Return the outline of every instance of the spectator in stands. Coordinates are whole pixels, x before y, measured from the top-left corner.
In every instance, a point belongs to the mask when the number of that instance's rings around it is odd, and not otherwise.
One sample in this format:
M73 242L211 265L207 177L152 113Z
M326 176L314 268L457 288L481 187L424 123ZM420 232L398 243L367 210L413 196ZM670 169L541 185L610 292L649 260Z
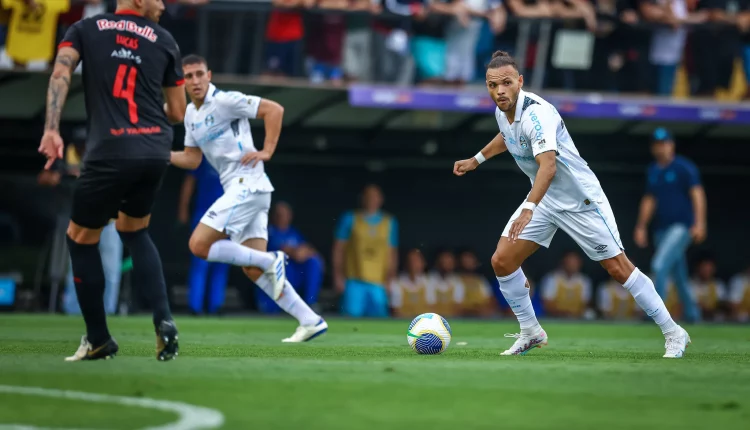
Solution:
M342 58L344 38L346 27L346 16L341 12L348 9L349 4L348 0L317 0L317 8L326 9L326 13L309 15L308 20L310 27L310 33L316 36L308 38L306 44L309 56L312 62L310 78L313 83L320 83L328 81L334 84L343 84Z
M736 25L739 2L732 0L704 0L698 2L697 8L706 12L708 21L714 25L697 28L692 32L691 43L691 48L694 58L695 69L699 84L696 94L700 96L713 97L717 95L717 90L722 89L726 90L730 88L735 58L741 47L740 33Z
M600 285L597 291L598 300L597 301L597 307L603 318L613 320L625 320L638 318L642 314L633 297L621 284L611 279Z
M746 83L748 83L745 95L744 96L745 99L750 99L750 1L745 1L740 3L741 5L741 10L737 18L737 25L741 35L742 43L742 57Z
M433 269L430 274L430 281L435 290L436 303L435 312L443 316L456 316L461 314L463 309L465 293L465 289L462 282L456 271L457 264L455 255L451 250L441 250L437 253Z
M31 62L39 62L45 66L54 56L58 20L58 16L69 9L70 5L68 0L0 0L4 7L11 10L10 20L7 33L6 52L18 67L24 67Z
M479 272L480 265L479 260L473 251L466 249L459 252L459 277L461 282L464 287L464 297L462 309L462 314L466 316L486 316L491 315L496 312L497 306L492 294L490 282Z
M594 32L597 27L597 21L594 6L587 0L550 0L550 6L552 17L564 19L579 19L583 20L587 28L590 32Z
M455 9L453 13L454 17L448 22L445 32L446 46L446 52L445 79L449 84L462 85L473 80L475 73L475 63L476 48L482 27L486 19L490 19L493 26L498 27L498 21L503 19L501 0L456 0L450 5ZM441 6L435 4L436 8Z
M373 27L373 52L375 80L379 82L384 82L404 86L413 84L414 64L410 50L410 37L408 31L413 29L418 23L395 20L390 17L374 18ZM399 15L403 17L416 16L424 13L428 0L382 0L383 9L390 14Z
M716 264L713 258L708 255L703 255L698 260L695 271L695 275L692 280L692 292L698 303L703 317L708 320L723 320L725 303L727 296L727 291L724 282L716 277Z
M414 57L418 83L430 85L441 84L445 83L447 61L446 50L446 30L453 21L462 28L468 26L471 21L469 11L462 0L428 2L424 8L419 9L415 15L413 25L414 36L411 45L411 49ZM455 71L460 71L460 58L451 60L451 64L456 63ZM456 41L455 45L466 44L460 38L462 33L458 32ZM471 51L472 59L474 54L476 45L476 40ZM471 39L471 34L465 33ZM454 47L454 51L458 48Z
M373 76L372 70L373 66L372 55L373 51L372 42L373 37L370 25L372 18L365 13L376 14L382 13L382 7L379 0L351 0L349 10L352 14L346 15L346 31L343 50L343 71L348 81L371 81Z
M308 243L297 229L292 225L293 213L291 206L285 202L278 202L273 206L271 221L268 230L268 251L282 250L289 256L289 262L286 269L287 278L305 302L312 307L316 307L323 279L324 265L323 260L315 248ZM267 294L258 294L258 302L260 310L267 313L276 313L282 311Z
M69 27L82 19L88 18L99 14L107 12L107 2L104 0L70 0L70 8L59 16L57 32L58 36L58 40L62 40ZM82 64L79 64L76 70L77 74L82 72ZM159 23L163 25L163 18ZM49 66L53 67L52 62Z
M265 74L270 76L291 77L298 76L298 58L302 52L303 39L304 35L303 14L297 10L284 10L298 8L303 6L308 7L314 4L314 0L272 0L273 8L269 16L266 28L265 61Z
M640 3L640 10L644 18L648 22L661 25L653 30L649 59L651 63L655 66L656 74L655 92L659 95L667 96L672 95L677 69L682 60L687 38L687 30L683 24L704 22L707 18L707 14L703 11L694 14L689 11L689 0L645 0Z
M426 268L426 262L424 257L420 250L415 248L408 251L405 258L404 269L401 273L390 285L390 290L391 308L395 317L413 318L417 315L428 312L433 312L436 301L434 288L425 272Z
M574 251L569 251L564 254L559 269L545 276L541 282L541 290L545 312L550 316L568 318L582 318L587 315L587 311L592 297L592 285L589 277L581 273L582 261L580 255Z
M750 321L750 264L743 272L734 276L730 281L730 285L729 300L732 313L732 317L735 321L742 322L746 322Z
M229 265L221 263L212 263L191 254L190 267L188 277L188 304L191 312L196 315L205 313L214 314L219 312L225 301L225 294L229 273ZM181 189L178 205L178 221L183 225L189 225L190 231L194 230L202 217L211 206L224 192L220 181L218 172L204 158L198 168L189 172L185 175ZM190 203L195 195L195 203L191 216ZM209 292L207 307L205 301L207 288Z
M692 241L699 244L706 238L706 200L698 170L694 164L686 158L675 155L675 143L671 134L667 129L660 127L655 130L652 137L652 151L655 161L648 167L646 192L641 201L638 221L634 233L634 241L640 247L646 247L648 243L648 226L653 217L653 237L656 248L651 264L654 275L654 285L662 298L666 298L666 289L667 279L671 276L676 285L687 321L697 321L700 317L698 308L690 291L688 269L685 254Z
M337 292L343 295L342 309L344 314L355 317L369 316L374 317L388 317L388 296L385 286L390 284L396 273L398 258L398 223L394 217L381 211L384 200L381 188L373 184L366 186L362 194L362 209L344 213L337 226L332 258L334 286Z

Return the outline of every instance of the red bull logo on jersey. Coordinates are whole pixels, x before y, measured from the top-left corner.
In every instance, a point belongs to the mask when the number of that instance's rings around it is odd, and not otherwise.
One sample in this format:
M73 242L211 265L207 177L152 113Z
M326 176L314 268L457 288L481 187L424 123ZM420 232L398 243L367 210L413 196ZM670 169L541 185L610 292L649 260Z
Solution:
M158 37L154 29L148 26L140 26L136 23L132 21L124 20L117 21L104 19L100 19L96 21L99 31L106 31L110 30L121 31L125 31L136 34L152 42L157 42Z

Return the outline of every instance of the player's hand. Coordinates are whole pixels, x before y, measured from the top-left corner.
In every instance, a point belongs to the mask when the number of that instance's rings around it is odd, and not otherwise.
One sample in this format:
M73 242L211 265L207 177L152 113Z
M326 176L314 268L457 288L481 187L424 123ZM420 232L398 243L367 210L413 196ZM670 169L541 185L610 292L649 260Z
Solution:
M473 157L469 159L461 160L455 162L453 171L454 175L459 176L463 176L468 172L476 169L479 165L478 161Z
M523 209L520 216L513 222L509 231L509 237L512 242L515 243L525 227L530 221L533 215L533 211L527 209Z
M690 228L690 234L695 244L700 244L705 240L706 236L706 229L705 225L699 225L697 224Z
M642 226L636 226L634 233L634 241L637 246L641 248L646 248L648 245L648 237L646 228Z
M49 170L57 158L58 159L63 159L63 141L58 131L51 131L47 130L42 137L41 143L38 149L38 152L44 155L47 159L44 169Z
M271 154L265 151L257 151L259 152L254 152L246 154L242 157L241 162L244 166L252 163L252 167L255 167L259 161L268 162L271 158Z

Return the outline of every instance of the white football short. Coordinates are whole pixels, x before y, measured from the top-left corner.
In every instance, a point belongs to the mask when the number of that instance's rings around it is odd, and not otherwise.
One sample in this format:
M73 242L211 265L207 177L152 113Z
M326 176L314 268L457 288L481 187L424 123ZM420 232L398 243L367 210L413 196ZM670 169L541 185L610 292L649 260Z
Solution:
M535 210L531 219L519 236L520 239L532 241L544 247L549 247L553 237L558 228L563 230L579 245L589 258L595 261L599 261L615 257L624 251L612 210L606 197L596 209L580 212L554 211L539 205ZM520 206L514 213L504 229L502 236L508 237L511 226L514 220L520 216L522 209Z
M245 185L235 182L225 191L224 195L217 199L204 215L200 222L218 231L225 232L233 242L242 243L249 239L268 239L268 217L271 201L271 192L251 192Z

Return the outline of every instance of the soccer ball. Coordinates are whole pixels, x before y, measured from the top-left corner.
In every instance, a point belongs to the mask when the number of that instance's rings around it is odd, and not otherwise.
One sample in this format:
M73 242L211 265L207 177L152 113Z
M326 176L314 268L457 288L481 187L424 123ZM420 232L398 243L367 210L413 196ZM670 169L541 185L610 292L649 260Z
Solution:
M430 355L439 354L446 350L450 343L452 333L449 323L441 316L434 313L425 313L418 316L410 323L407 334L407 340L409 345L416 353Z

